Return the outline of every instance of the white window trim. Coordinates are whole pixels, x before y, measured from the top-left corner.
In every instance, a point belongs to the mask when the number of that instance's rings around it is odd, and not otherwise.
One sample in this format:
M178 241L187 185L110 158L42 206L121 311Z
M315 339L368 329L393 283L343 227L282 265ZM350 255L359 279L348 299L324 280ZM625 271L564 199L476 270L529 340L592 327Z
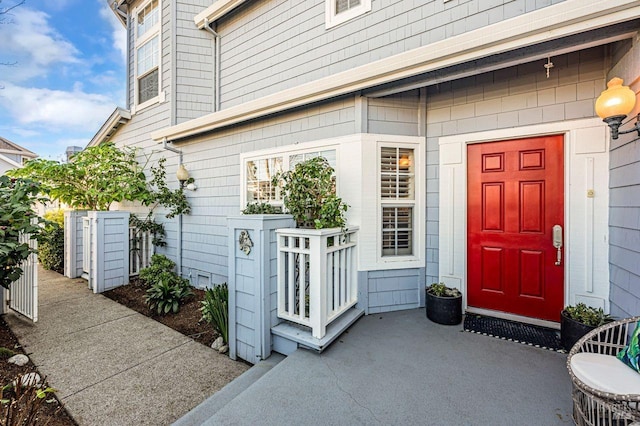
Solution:
M158 6L159 18L157 23L138 39L137 28L137 21L138 13L146 7L152 0L148 0L134 8L132 14L132 31L135 42L134 45L134 56L133 61L134 69L134 73L133 77L134 83L133 101L130 109L132 114L139 112L148 107L155 104L164 102L166 99L165 94L162 90L162 37L161 33L162 21L162 0L158 0ZM138 49L146 43L150 41L154 36L158 36L159 49L158 56L158 96L141 103L138 102L139 90L139 84L138 65ZM146 74L153 70L149 70Z
M339 195L340 187L340 181L337 171L340 160L340 146L335 141L327 140L324 141L310 142L287 146L256 151L245 153L240 155L240 207L242 211L247 206L247 161L255 161L277 157L281 156L283 160L282 163L283 171L287 171L289 166L289 157L293 155L319 151L324 151L334 149L336 152L336 191ZM273 206L283 207L283 202L271 202Z
M376 147L376 188L375 192L377 203L376 210L377 214L376 231L378 235L376 251L377 263L386 265L395 264L411 265L417 263L424 264L424 244L425 220L424 211L426 207L424 203L424 196L425 190L423 182L424 178L422 170L426 168L422 151L422 146L414 143L408 143L385 141L378 141ZM410 200L400 199L381 199L381 151L382 147L412 149L414 153L414 199ZM408 206L413 207L412 217L413 221L413 240L412 255L382 256L382 213L383 207L400 207Z
M325 13L326 17L325 22L325 28L328 29L341 24L363 14L372 10L371 0L362 0L361 4L341 13L336 13L336 0L325 0L325 6L326 4Z

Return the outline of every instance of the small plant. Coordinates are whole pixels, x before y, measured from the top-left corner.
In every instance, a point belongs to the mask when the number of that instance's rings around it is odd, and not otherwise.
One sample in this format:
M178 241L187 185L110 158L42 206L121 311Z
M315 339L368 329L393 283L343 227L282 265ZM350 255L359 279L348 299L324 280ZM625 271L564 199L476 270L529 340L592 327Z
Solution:
M139 277L148 287L160 281L167 281L166 275L175 275L174 273L175 263L165 256L158 254L152 255L149 267L140 270Z
M228 287L227 283L224 283L205 290L205 297L202 303L201 311L202 313L202 319L216 328L222 336L225 342L228 342Z
M442 297L459 297L462 295L458 289L454 288L447 287L444 283L440 283L434 283L427 287L427 292L433 296Z
M158 281L149 288L146 293L145 300L150 309L155 310L160 316L170 312L177 313L180 308L180 304L184 299L193 294L188 280L176 276L174 280L165 276L162 280Z
M2 347L0 347L0 359L7 359L15 355L15 352L12 350L8 348Z
M338 227L343 229L347 226L345 216L348 206L336 195L335 186L334 170L329 164L325 157L315 157L297 164L293 170L277 174L273 179L273 184L276 185L283 181L283 201L288 213L292 214L299 227L320 229Z
M272 205L267 203L259 203L248 203L246 207L241 213L245 215L260 214L281 214L282 212L281 208Z
M49 387L30 385L23 385L23 375L19 374L15 379L1 389L0 396L0 404L2 404L2 416L0 416L0 425L4 426L17 425L28 425L37 424L37 417L40 410L45 402L51 402L46 398L56 391Z
M564 312L566 316L576 321L591 327L598 327L614 320L609 314L605 314L602 308L596 308L588 306L583 303L578 303L577 305L565 307Z

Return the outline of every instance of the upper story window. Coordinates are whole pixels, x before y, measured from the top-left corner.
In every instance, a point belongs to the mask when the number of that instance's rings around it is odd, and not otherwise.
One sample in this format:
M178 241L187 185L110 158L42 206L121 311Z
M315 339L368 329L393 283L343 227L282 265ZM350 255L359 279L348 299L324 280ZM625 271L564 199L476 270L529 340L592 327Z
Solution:
M371 9L371 0L326 0L326 29L340 24L356 17L370 11Z
M243 207L249 203L268 203L279 207L283 207L283 202L281 188L277 185L273 185L272 178L282 171L291 170L299 163L308 159L320 156L325 157L333 168L336 168L336 149L326 149L318 150L317 148L297 152L273 153L265 156L255 157L248 157L244 159L244 167L245 173L243 185L245 189L245 196L243 202Z
M161 49L160 30L161 26L160 7L160 0L150 0L136 9L135 16L135 109L141 109L153 103L160 101L160 63Z

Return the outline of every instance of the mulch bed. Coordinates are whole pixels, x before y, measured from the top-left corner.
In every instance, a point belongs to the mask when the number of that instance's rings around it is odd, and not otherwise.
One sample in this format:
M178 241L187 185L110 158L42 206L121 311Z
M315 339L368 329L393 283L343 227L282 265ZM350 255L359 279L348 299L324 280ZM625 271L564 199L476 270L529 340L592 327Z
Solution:
M179 312L175 314L158 315L155 311L151 311L146 304L144 299L147 288L139 279L132 279L130 284L102 293L105 296L115 301L157 321L205 345L210 346L219 335L211 325L201 320L202 315L200 309L205 292L203 290L192 288L194 295L186 299L180 306Z
M48 395L45 402L37 415L35 424L41 424L53 426L63 426L77 425L61 404L57 398ZM0 383L3 385L7 384L14 380L18 374L25 374L37 371L35 365L30 361L24 366L20 367L7 361L8 358L0 357ZM0 317L0 348L6 348L11 350L17 354L20 353L25 354L16 337L2 317ZM0 413L0 420L4 420L3 418L5 414L3 405L3 409Z

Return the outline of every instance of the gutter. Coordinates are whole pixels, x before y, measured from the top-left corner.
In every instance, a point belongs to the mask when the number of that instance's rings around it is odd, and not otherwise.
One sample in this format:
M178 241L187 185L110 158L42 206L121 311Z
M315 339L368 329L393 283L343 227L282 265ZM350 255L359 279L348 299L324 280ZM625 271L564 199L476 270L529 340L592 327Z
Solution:
M312 103L321 101L443 68L471 61L544 42L628 21L640 17L640 0L567 0L557 4L485 27L351 69L216 112L167 128L152 132L150 137L159 142L164 138L175 140L185 138Z

